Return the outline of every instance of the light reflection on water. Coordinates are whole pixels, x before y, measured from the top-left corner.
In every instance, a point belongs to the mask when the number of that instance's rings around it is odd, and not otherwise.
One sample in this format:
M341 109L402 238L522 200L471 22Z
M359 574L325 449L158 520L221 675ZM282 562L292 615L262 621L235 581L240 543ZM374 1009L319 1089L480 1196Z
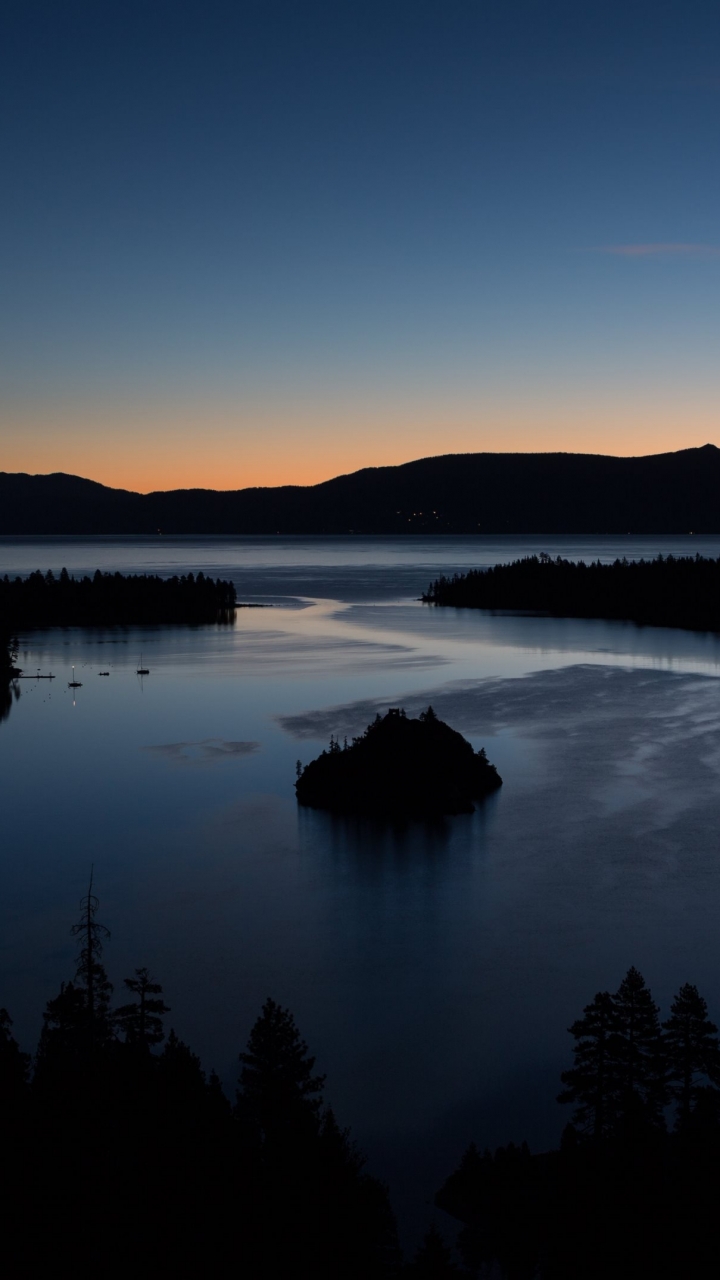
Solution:
M232 1083L236 1055L266 994L290 1005L328 1078L331 1101L391 1183L396 1204L425 1202L472 1136L484 1144L528 1137L535 1146L555 1140L565 1118L554 1102L558 1072L567 1062L566 1027L597 989L616 985L631 962L640 966L664 1007L682 981L698 982L716 1018L720 1011L720 821L720 645L714 636L598 622L505 616L425 608L411 600L432 571L473 563L474 540L373 540L372 554L356 540L253 540L162 543L165 567L206 569L209 562L279 599L282 585L295 598L270 609L241 610L234 627L59 631L20 637L25 670L54 670L56 682L26 681L0 730L3 830L4 1003L26 1047L36 1039L42 1005L72 971L71 921L93 860L105 921L114 933L105 958L116 985L136 965L147 964L163 979L175 1029ZM292 785L297 757L307 761L334 733L356 733L378 709L402 701L413 712L428 703L490 753L506 783L476 815L389 829L296 809ZM151 568L158 543L130 539L64 543L22 544L3 540L7 567ZM141 651L152 674L141 683L134 672ZM74 700L67 686L73 662L82 685Z

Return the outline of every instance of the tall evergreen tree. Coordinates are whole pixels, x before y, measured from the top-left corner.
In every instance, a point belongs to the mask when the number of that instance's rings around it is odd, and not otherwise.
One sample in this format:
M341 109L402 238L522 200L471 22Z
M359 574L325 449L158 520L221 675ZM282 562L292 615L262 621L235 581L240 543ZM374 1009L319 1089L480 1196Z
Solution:
M450 1251L437 1227L433 1224L428 1230L411 1263L405 1267L404 1275L422 1280L450 1280L460 1274L460 1270L454 1262Z
M318 1133L322 1093L325 1077L313 1074L315 1061L301 1037L291 1013L268 997L251 1032L246 1052L240 1055L241 1070L239 1080L238 1113L251 1122L265 1141L292 1135Z
M618 1086L616 1016L613 998L609 992L599 992L583 1012L583 1017L572 1024L568 1031L575 1037L574 1066L561 1074L561 1079L565 1087L558 1097L558 1102L574 1104L573 1122L582 1131L597 1139L609 1137L613 1133L617 1118L618 1106Z
M80 946L76 974L76 988L82 993L85 1004L85 1013L88 1043L91 1049L106 1041L110 1034L109 1007L112 987L101 961L103 942L110 938L109 930L95 919L100 900L92 893L94 868L92 867L88 892L81 901L81 917L71 930L72 934L78 938Z
M22 1052L11 1031L12 1021L6 1008L0 1008L0 1108L12 1107L24 1092L29 1073L30 1057L27 1053Z
M638 1123L659 1122L666 1097L658 1005L653 1002L651 993L639 971L631 966L613 998L615 1021L614 1059L617 1064L620 1108L626 1124L633 1126Z
M43 1081L47 1069L76 1066L84 1058L87 1046L87 1005L85 992L72 981L61 984L60 991L56 997L48 1001L43 1016L43 1023L37 1051L34 1082Z
M708 1081L715 1085L720 1084L720 1048L717 1035L718 1028L708 1017L706 1002L700 995L696 986L686 983L680 989L673 1002L669 1019L663 1023L663 1046L666 1074L670 1095L678 1103L677 1124L680 1129L687 1127L693 1110L701 1096L706 1104Z
M147 1049L162 1042L165 1037L161 1018L171 1010L162 1000L162 986L152 979L147 968L143 967L135 970L135 977L124 979L124 986L138 998L134 1001L116 1009L113 1020L115 1024L124 1035L126 1042L131 1045Z

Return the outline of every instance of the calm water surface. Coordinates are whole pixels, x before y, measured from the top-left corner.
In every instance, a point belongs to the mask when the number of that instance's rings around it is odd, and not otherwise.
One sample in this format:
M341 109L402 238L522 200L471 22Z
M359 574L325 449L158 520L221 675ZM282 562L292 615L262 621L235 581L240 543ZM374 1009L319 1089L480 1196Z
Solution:
M37 1040L42 1006L74 968L70 926L93 861L103 920L113 932L105 957L114 984L144 963L163 981L175 1028L232 1087L237 1054L266 994L291 1007L328 1080L328 1098L391 1185L394 1203L409 1220L428 1201L471 1137L483 1145L527 1137L534 1147L554 1142L567 1116L553 1101L571 1043L565 1029L596 990L616 986L631 963L641 968L664 1009L682 981L697 982L720 1021L720 640L714 636L599 622L504 616L426 608L416 598L435 574L508 559L531 550L589 558L677 551L720 555L720 539L321 538L0 540L0 572L113 569L169 573L200 569L234 579L241 598L271 607L239 610L234 627L51 631L20 636L24 671L53 670L55 682L26 680L1 729L3 985L0 995L26 1048ZM430 703L497 763L506 785L475 815L391 829L297 810L293 789L296 759L307 761L335 734L357 734L377 711L400 703L413 713ZM141 682L134 672L141 652L151 674ZM82 688L67 689L73 663Z

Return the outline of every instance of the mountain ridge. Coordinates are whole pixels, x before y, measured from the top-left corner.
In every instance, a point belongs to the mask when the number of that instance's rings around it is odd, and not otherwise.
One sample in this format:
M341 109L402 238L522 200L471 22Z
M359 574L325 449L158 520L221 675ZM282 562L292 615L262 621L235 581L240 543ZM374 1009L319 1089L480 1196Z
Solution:
M368 467L311 485L254 486L236 490L189 489L157 490L144 495L62 472L38 474L0 472L0 534L249 534L548 533L720 533L720 449L710 443L697 448L635 457L574 453L473 453L436 455L393 466Z

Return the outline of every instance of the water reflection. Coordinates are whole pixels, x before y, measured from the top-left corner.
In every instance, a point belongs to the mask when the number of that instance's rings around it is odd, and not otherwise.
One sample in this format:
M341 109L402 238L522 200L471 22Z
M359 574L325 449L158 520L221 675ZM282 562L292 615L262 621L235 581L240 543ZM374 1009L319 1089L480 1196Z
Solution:
M8 718L14 701L18 701L20 697L20 690L18 682L14 681L7 683L0 681L0 723Z

